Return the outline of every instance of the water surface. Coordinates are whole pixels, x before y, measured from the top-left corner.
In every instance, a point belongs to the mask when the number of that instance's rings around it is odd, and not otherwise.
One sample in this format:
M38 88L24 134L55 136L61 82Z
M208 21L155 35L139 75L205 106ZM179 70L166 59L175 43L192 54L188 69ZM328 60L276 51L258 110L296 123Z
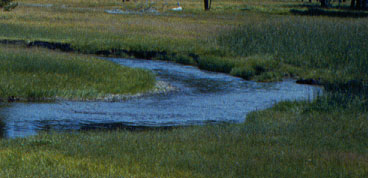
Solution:
M141 97L122 102L83 102L63 101L51 103L12 103L8 106L0 110L0 136L10 138L34 135L41 131L64 131L99 128L115 128L119 127L136 128L180 126L224 122L243 122L247 113L269 107L282 100L309 100L322 90L318 87L296 84L293 80L271 83L260 83L249 81L223 74L203 71L196 68L163 61L111 58L107 59L125 66L143 68L153 71L157 75L157 79L168 82L179 90L167 93Z

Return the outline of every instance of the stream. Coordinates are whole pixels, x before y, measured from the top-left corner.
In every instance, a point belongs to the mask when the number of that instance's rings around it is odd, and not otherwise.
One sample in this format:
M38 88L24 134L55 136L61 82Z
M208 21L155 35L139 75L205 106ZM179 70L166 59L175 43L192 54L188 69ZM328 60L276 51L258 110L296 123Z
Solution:
M285 80L281 82L265 83L259 83L245 80L224 74L204 71L192 66L186 66L163 61L114 58L103 58L125 66L143 68L153 71L159 80L167 82L179 89L167 93L157 94L140 97L121 102L91 102L63 101L40 103L11 103L0 110L0 138L10 138L30 136L42 131L54 131L58 132L97 129L110 129L121 128L132 129L159 128L229 122L234 123L244 122L247 113L267 108L278 102L285 100L311 100L322 92L322 88L314 86L296 84L294 80Z

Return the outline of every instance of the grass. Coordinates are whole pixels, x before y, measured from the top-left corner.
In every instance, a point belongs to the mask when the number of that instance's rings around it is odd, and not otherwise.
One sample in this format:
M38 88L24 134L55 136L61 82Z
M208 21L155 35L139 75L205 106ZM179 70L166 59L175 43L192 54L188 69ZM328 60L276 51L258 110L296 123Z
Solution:
M20 6L12 11L0 14L0 39L36 40L69 43L79 52L93 54L103 51L126 51L115 55L166 60L197 66L203 69L227 73L249 80L272 81L288 77L320 80L326 89L325 94L312 102L294 101L281 102L269 109L250 113L243 124L210 125L174 129L170 131L153 131L131 132L125 130L66 133L42 134L31 137L0 141L1 176L26 177L160 177L367 177L368 143L367 83L368 73L367 19L360 17L366 17L367 12L347 10L348 1L339 8L319 9L317 4L302 3L294 1L281 1L265 0L259 1L245 0L241 1L229 0L214 2L210 12L204 12L202 1L181 1L184 11L180 12L171 12L169 7L175 7L176 1L168 1L168 7L161 7L164 2L158 1L149 5L158 10L159 14L139 13L124 15L115 15L103 13L105 9L117 9L139 12L149 6L144 2L128 3L123 4L119 1L95 0L97 1L71 0L52 1L48 0L20 0ZM34 60L50 59L44 51L21 50L36 56ZM9 52L20 50L2 47L2 56L27 56L22 54ZM51 7L29 7L27 3L55 4ZM87 60L83 56L55 53L56 56L70 56ZM15 92L17 88L7 91ZM62 8L66 5L71 8Z
M155 80L153 74L145 70L127 68L114 63L86 56L70 54L65 54L39 49L34 50L21 48L0 46L0 71L1 75L0 84L0 97L5 100L9 97L13 96L22 100L39 100L60 98L69 99L93 99L103 97L109 94L134 94L138 92L144 92L154 87Z
M353 97L349 98L349 102L330 106L329 101L339 101L348 97L337 94L321 97L312 103L306 102L282 102L270 109L251 113L243 124L210 125L159 131L147 131L133 132L121 130L109 131L96 131L56 134L43 134L36 136L0 141L0 158L1 168L0 175L11 175L17 177L31 176L36 177L168 177L211 177L215 178L236 177L366 177L368 170L368 141L367 102Z
M366 47L364 40L367 35L367 20L359 18L342 18L326 17L322 14L299 14L302 16L294 16L295 12L307 12L312 8L318 8L318 3L309 3L273 1L228 1L214 2L211 12L204 12L200 1L186 1L181 3L185 11L176 12L160 8L166 3L159 1L148 4L144 1L128 2L99 0L95 1L79 1L21 0L21 6L12 11L0 15L0 39L19 39L29 41L39 40L44 41L69 43L79 52L91 54L110 54L118 56L167 60L198 66L203 69L228 73L248 80L267 81L281 80L285 76L300 78L308 78L321 79L328 83L333 83L343 77L343 82L357 77L366 78L366 75L359 75L367 67L361 67L356 71L356 65L366 66ZM138 12L138 14L116 15L104 13L105 9L118 9ZM326 10L320 10L328 13L366 13L346 10L347 3L341 8L333 8ZM159 14L139 12L145 5L157 10ZM40 4L53 4L53 6L40 7L26 6L33 3ZM176 2L169 0L167 6L175 6ZM256 60L271 61L272 65L267 62L251 62ZM258 68L263 63L269 65ZM350 69L344 69L346 64ZM67 4L68 8L62 7Z
M226 33L218 39L221 46L232 52L234 56L244 56L239 60L249 61L249 56L259 55L266 55L266 60L269 55L272 59L262 63L262 59L257 59L258 63L265 68L264 71L271 71L280 68L284 74L297 75L306 78L316 78L329 83L345 83L351 80L358 80L365 81L368 77L368 64L366 59L368 58L368 47L364 39L368 38L368 32L364 29L368 28L368 24L366 19L357 21L353 19L347 20L324 18L284 17L277 17L251 26L245 25L229 33ZM246 72L249 65L244 65L243 70ZM267 65L274 66L267 69Z

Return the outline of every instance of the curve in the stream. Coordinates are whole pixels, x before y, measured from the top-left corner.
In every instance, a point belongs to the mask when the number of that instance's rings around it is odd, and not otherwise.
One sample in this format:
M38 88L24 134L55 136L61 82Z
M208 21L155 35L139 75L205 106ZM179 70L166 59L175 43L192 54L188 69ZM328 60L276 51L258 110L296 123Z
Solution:
M162 94L152 95L121 102L85 102L63 101L52 103L13 103L6 107L1 109L0 115L4 118L0 118L0 133L6 138L21 137L36 134L40 131L56 130L54 131L81 130L99 128L126 128L130 129L153 128L161 127L166 128L173 126L194 125L209 123L228 122L243 122L247 113L256 110L267 108L282 100L301 100L312 99L323 90L319 87L297 84L292 80L270 83L260 83L244 80L224 74L203 71L191 66L185 66L163 61L128 59L111 58L107 59L125 66L143 68L154 71L157 75L157 79L166 81L180 90Z

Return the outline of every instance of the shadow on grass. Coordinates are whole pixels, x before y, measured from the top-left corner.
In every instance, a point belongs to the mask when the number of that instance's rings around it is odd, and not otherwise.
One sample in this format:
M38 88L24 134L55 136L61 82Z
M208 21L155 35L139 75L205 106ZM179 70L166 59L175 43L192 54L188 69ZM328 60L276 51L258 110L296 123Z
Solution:
M368 17L368 13L364 11L344 11L330 10L326 10L319 8L312 7L314 8L308 8L308 10L291 9L290 12L291 13L295 15L315 16L320 16L337 17L356 18Z
M160 130L171 130L177 128L181 128L178 126L137 126L127 123L122 122L119 122L115 123L101 123L85 124L78 130L83 131L93 131L91 130L102 131L121 130L131 131L134 132L141 131Z
M151 126L135 125L133 123L127 122L121 122L101 123L94 123L82 124L79 130L77 131L106 131L121 130L134 132L149 131L170 131L174 129L184 128L196 126L217 125L224 125L229 124L232 122L219 121L211 120L208 120L200 122L195 122L188 125L166 125L158 126L160 125L155 126Z
M305 3L303 4L288 4L282 5L283 7L292 8L320 8L321 6L320 4L312 3Z
M283 7L292 8L300 9L301 8L316 8L314 9L322 8L320 3L305 3L303 4L289 4L283 5ZM350 5L351 4L344 4L338 5L336 2L335 4L331 4L329 8L327 9L342 10L351 10Z

